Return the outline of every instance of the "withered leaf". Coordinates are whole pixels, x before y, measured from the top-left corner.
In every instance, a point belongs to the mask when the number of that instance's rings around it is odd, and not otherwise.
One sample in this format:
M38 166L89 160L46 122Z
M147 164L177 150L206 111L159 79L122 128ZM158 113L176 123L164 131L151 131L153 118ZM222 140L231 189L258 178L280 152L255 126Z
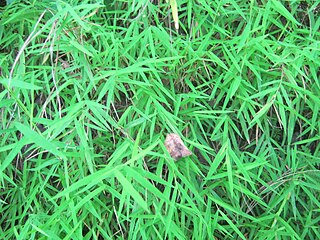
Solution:
M170 154L170 156L176 160L180 159L180 158L192 155L192 153L184 144L181 139L179 135L174 133L171 133L166 136L166 139L164 143L167 150Z

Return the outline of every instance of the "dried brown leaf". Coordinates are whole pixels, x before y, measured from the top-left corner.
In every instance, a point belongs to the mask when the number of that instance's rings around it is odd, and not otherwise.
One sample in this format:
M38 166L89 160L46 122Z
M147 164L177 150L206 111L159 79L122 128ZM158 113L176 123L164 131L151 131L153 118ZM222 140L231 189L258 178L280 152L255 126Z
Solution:
M178 134L172 133L170 134L168 134L164 143L167 150L170 154L170 156L176 160L180 159L180 158L192 155L192 152L186 147Z

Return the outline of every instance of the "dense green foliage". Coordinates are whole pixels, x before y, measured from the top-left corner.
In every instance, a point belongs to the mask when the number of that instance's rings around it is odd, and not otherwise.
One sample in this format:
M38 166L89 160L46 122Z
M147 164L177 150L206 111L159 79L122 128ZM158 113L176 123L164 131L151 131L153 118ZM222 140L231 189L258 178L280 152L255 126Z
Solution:
M317 1L287 1L273 0L249 1L201 0L195 1L177 0L179 27L176 31L173 18L174 0L106 1L17 1L0 9L0 239L241 239L320 239L320 185L320 119L319 115L320 97L320 7ZM171 158L164 145L165 135L172 132L178 133L194 155L175 161Z

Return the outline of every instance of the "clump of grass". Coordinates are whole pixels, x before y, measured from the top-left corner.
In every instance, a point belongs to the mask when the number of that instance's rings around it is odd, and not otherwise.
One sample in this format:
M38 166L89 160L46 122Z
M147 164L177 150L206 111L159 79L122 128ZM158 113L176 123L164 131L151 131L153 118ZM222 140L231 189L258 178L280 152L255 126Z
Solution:
M0 106L1 110L0 149L0 239L37 239L83 239L220 239L224 238L259 239L282 238L311 239L319 238L319 148L320 62L319 5L313 1L216 1L176 1L179 17L179 30L176 29L171 8L176 2L145 1L116 1L92 3L88 1L46 1L27 3L17 1L1 9L0 28ZM166 150L163 142L167 133L178 133L194 155L175 162Z

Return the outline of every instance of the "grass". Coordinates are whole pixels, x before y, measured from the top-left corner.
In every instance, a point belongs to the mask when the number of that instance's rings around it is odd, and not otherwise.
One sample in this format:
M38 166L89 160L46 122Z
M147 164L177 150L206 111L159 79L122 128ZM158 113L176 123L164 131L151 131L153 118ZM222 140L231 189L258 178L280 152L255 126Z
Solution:
M0 9L0 143L0 239L320 239L320 203L319 193L320 169L320 119L319 115L320 97L319 67L320 63L320 9L318 1L222 1L188 1L184 0L156 1L70 1L16 1ZM192 156L174 161L164 147L165 135L172 132L178 133L192 152ZM173 21L177 19L175 6L177 6L179 23Z

